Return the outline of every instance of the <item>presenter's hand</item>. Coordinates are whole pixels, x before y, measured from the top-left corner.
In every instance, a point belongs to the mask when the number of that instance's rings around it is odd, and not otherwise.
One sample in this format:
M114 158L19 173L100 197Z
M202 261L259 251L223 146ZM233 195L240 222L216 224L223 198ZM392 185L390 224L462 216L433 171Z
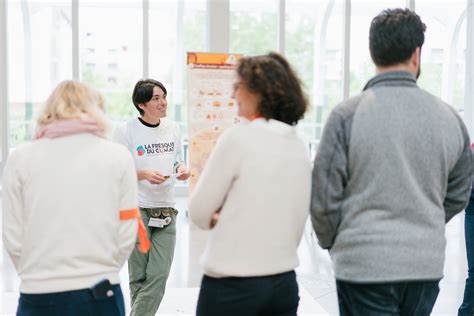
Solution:
M220 207L212 216L211 218L210 227L211 229L214 228L214 227L217 223L220 217L220 213L221 209Z
M140 170L137 172L138 180L147 180L149 183L154 184L160 184L167 180L160 172L153 170Z
M190 176L190 172L184 165L180 165L177 170L177 174L178 172L179 176L175 177L179 180L187 180Z

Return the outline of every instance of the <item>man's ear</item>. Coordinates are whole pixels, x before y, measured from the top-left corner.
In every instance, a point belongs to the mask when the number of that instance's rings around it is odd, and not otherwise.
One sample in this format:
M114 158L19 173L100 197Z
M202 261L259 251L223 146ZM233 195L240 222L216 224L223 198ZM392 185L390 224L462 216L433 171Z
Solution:
M417 70L419 68L421 60L420 55L421 55L421 51L420 47L417 47L413 53L410 59L410 63L412 67Z

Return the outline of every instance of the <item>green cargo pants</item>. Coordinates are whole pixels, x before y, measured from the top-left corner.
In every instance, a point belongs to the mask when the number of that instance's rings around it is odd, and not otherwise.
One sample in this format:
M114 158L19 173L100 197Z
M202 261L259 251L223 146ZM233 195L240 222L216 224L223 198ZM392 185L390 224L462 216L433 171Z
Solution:
M141 214L151 243L151 247L148 253L145 254L139 251L137 245L134 249L128 261L130 294L131 298L131 312L130 316L155 316L163 297L173 258L176 239L176 219L177 211L172 208L155 208L153 209L140 209ZM170 224L162 228L149 227L148 224L150 217L148 213L152 210L155 211L161 211L165 210L170 211L172 220Z

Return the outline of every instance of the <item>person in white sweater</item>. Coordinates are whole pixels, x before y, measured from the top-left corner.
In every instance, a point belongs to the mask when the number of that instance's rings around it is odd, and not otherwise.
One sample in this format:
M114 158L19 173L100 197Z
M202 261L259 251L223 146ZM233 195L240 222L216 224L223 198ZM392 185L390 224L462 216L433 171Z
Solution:
M141 238L147 237L137 206L137 179L131 154L122 146L104 138L107 124L103 112L104 104L102 96L94 90L78 82L66 81L58 85L47 101L38 121L38 129L34 140L18 146L11 154L4 168L2 198L3 242L21 279L18 315L125 315L123 298L119 283L119 271L130 254L137 240L137 226L141 227ZM143 250L149 247L144 238Z
M305 113L307 106L307 101L297 77L284 57L274 52L263 56L247 57L240 60L237 71L238 79L235 85L234 96L239 103L238 115L250 121L230 128L221 135L206 164L202 174L190 198L189 209L191 220L202 229L211 230L209 239L201 259L205 274L202 280L197 309L197 316L238 315L296 315L299 300L297 283L294 268L298 265L297 248L300 242L309 211L311 182L311 164L308 148L297 135L295 126Z

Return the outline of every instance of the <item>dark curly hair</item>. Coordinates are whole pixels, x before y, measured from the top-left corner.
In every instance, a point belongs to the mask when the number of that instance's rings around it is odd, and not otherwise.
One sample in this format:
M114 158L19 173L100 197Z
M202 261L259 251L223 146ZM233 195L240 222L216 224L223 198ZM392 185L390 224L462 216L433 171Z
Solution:
M251 92L259 94L261 98L258 111L260 115L267 119L273 119L281 121L290 125L295 125L303 117L308 105L307 99L301 87L301 82L285 58L277 53L273 52L266 55L259 56L245 57L239 60L237 71L239 77Z
M373 19L371 23L369 35L369 46L372 59L377 66L389 66L405 62L409 59L418 46L420 50L424 42L424 33L426 29L426 25L421 20L419 16L414 12L407 9L399 9L388 9L384 10Z
M151 79L144 79L138 81L135 86L132 95L132 100L135 108L139 111L140 115L144 115L144 111L139 107L139 104L142 104L151 100L153 96L153 91L155 86L161 88L165 95L167 95L167 91L163 84L157 80Z

